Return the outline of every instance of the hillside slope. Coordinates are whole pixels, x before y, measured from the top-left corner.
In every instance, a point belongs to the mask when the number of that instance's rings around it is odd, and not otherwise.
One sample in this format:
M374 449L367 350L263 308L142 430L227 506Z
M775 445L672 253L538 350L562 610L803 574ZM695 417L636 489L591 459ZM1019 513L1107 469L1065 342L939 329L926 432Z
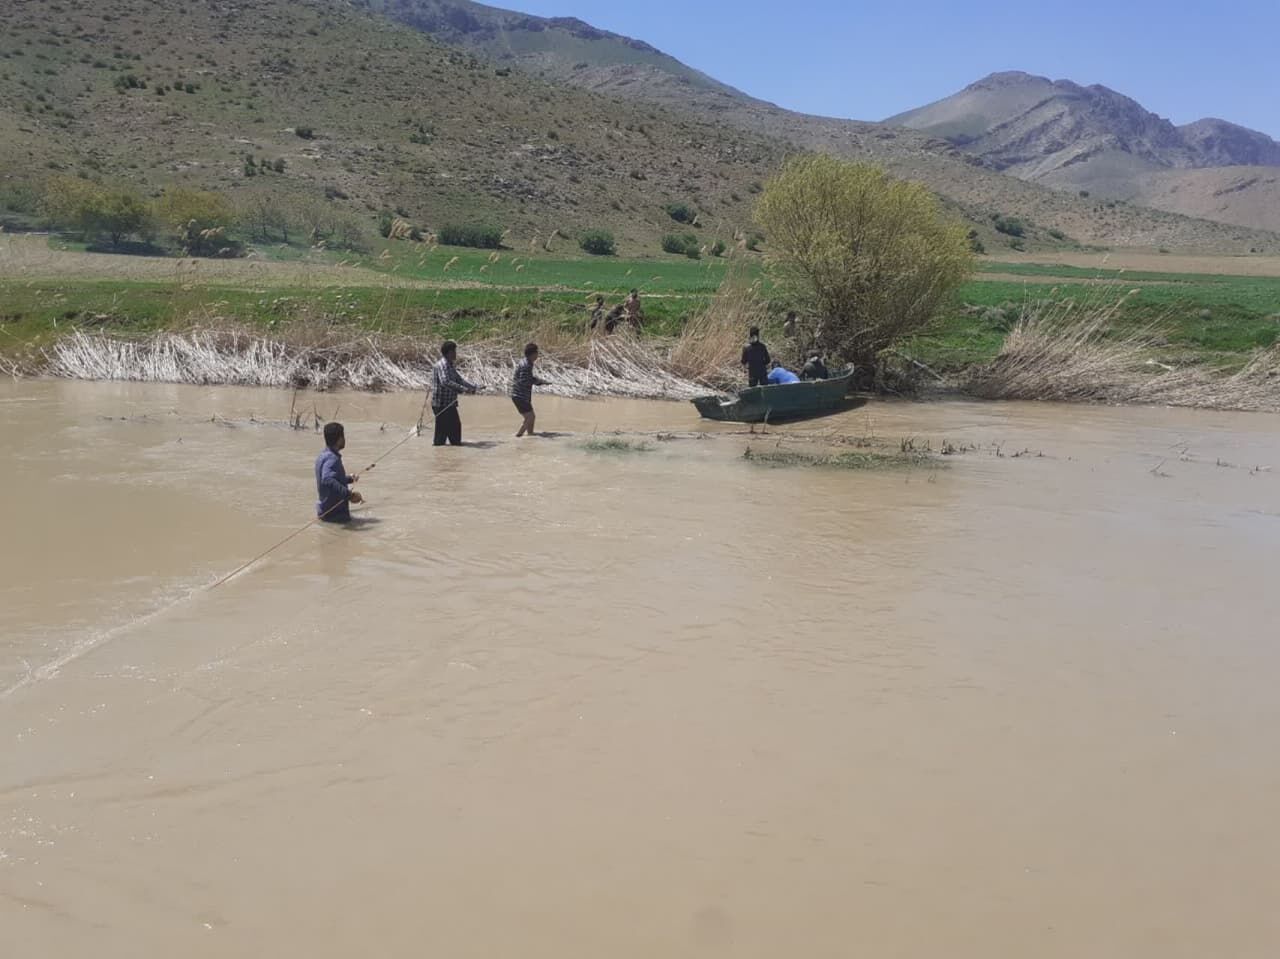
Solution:
M573 85L541 78L447 45L384 15L382 0L369 0L364 10L342 0L242 0L180 5L174 0L116 0L107 9L85 0L10 0L0 44L0 197L59 172L136 185L153 194L172 182L214 188L240 200L269 191L301 206L323 204L372 224L388 210L430 229L455 220L487 220L511 231L512 246L601 225L615 231L626 254L655 253L662 233L680 230L663 208L678 201L698 208L701 238L728 240L750 227L753 194L789 151L818 148L880 162L898 175L924 180L974 221L990 244L1008 242L990 229L995 214L1029 219L1028 243L1049 246L1078 242L1230 252L1280 249L1280 237L1120 204L1103 204L1000 175L939 138L857 122L806 117L756 101L681 66L645 45L571 24L523 31L538 38L559 31L537 54L547 62L566 63ZM446 18L443 35L458 36L461 29ZM423 16L425 0L402 0ZM592 50L596 65L572 61Z
M999 173L998 164L959 147L938 131L889 130L880 124L812 116L785 110L719 83L645 43L598 30L581 22L532 17L464 0L359 0L363 5L444 40L538 75L620 99L661 105L671 110L786 142L804 149L817 149L878 162L896 174L920 179L952 201L974 223L988 223L992 213L1021 217L1039 225L1036 240L1050 243L1053 230L1085 243L1234 251L1276 248L1277 238L1205 221L1183 219L1168 212L1107 204L1048 188L1065 184L1032 185ZM1134 193L1127 172L1118 199Z
M328 203L374 223L382 211L399 209L415 222L433 228L452 220L485 220L513 230L513 243L604 225L614 229L627 252L653 252L662 233L676 227L662 208L669 202L696 204L705 233L727 239L750 224L752 185L766 178L784 155L784 145L720 125L536 80L437 43L419 32L334 0L261 0L183 5L179 31L171 28L178 3L118 0L105 9L84 0L68 0L60 15L44 0L13 0L0 46L0 169L7 181L40 181L55 171L133 184L153 194L171 182L207 187L241 198L268 190L301 203ZM285 172L245 176L245 157L284 162Z

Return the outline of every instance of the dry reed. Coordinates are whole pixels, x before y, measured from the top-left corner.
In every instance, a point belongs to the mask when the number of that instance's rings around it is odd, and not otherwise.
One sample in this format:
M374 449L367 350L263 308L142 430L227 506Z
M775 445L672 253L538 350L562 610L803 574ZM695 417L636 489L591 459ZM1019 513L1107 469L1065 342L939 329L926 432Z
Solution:
M1280 411L1280 347L1259 352L1235 374L1225 374L1200 366L1172 367L1156 361L1155 353L1161 338L1158 325L1119 333L1115 322L1131 292L1123 297L1094 297L1087 300L1029 304L1007 337L999 355L991 362L968 370L958 383L964 392L982 398L1179 406L1231 410Z
M740 361L742 344L751 326L765 326L769 316L768 305L761 293L758 283L748 283L744 278L731 274L722 284L716 295L703 310L690 319L671 348L669 355L669 367L678 375L719 390L729 389L741 380Z
M325 390L346 387L362 390L427 390L436 348L414 339L379 336L345 337L332 333L303 341L262 338L241 332L162 333L145 339L120 339L101 334L75 333L57 342L45 355L46 374L73 379L238 385ZM704 394L706 388L670 371L662 347L620 335L604 340L587 341L559 356L548 349L539 365L539 374L553 383L540 392L569 397L608 395L642 398L685 399ZM503 393L508 387L522 349L515 343L486 342L463 347L462 365L466 376L484 388Z

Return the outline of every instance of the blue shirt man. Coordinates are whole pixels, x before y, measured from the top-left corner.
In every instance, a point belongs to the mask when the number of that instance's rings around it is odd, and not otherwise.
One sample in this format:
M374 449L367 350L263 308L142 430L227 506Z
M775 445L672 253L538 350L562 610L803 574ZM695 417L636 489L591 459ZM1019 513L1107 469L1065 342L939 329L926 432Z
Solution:
M778 365L770 371L768 375L768 384L773 385L796 383L800 381L798 376L794 373Z
M342 460L341 452L345 447L345 433L341 423L327 423L324 428L326 448L315 460L315 473L318 499L316 510L318 519L328 522L346 522L350 520L349 504L362 502L361 494L351 490L350 486L358 481L358 475L346 475Z

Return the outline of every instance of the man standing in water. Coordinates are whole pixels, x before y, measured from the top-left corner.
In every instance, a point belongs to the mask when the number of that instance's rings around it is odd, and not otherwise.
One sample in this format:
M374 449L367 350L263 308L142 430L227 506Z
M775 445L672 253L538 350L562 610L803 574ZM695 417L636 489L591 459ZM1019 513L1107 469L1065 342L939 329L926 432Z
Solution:
M452 341L445 341L441 348L441 359L433 366L431 402L435 425L433 446L443 446L447 443L457 446L462 444L462 426L458 409L459 391L474 395L480 389L462 377L455 367L457 344Z
M532 404L532 394L534 385L543 386L550 384L534 375L533 369L539 354L538 345L530 342L524 349L524 358L517 366L514 373L510 394L516 409L523 415L523 422L515 437L519 438L528 435L534 435L536 416Z
M341 452L345 447L344 427L338 422L329 422L323 429L326 448L315 460L315 472L318 500L316 508L318 519L328 522L346 522L350 520L349 504L358 504L363 501L360 493L349 488L358 481L358 475L347 475L343 466Z
M760 328L752 326L750 330L748 344L743 348L741 362L747 374L749 387L767 385L767 380L771 359L769 352L765 346L760 340Z

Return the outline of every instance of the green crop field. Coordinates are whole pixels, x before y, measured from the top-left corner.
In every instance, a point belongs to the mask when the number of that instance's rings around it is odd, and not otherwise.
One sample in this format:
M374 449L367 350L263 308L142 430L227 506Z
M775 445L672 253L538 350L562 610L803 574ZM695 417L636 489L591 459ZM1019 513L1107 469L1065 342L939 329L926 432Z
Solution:
M779 319L790 304L769 282L762 258L751 254L693 260L683 257L632 259L465 249L390 242L361 257L282 246L260 248L261 273L245 275L243 261L202 263L200 269L168 280L155 277L156 268L175 261L76 254L74 246L54 241L49 260L32 267L33 275L0 273L0 350L9 355L36 350L68 330L91 329L126 335L197 326L242 326L272 335L302 322L369 332L471 340L515 334L551 323L567 331L585 331L590 304L599 293L613 306L633 287L642 292L649 334L675 335L729 277L759 284ZM905 353L937 370L950 371L992 358L1020 315L1042 304L1074 300L1089 309L1125 299L1117 318L1117 330L1146 329L1162 340L1162 350L1170 361L1238 365L1253 351L1272 345L1280 334L1280 278L1088 270L1056 265L984 263L980 273L961 289L930 329L902 345ZM64 276L55 269L63 255L75 257ZM129 278L132 264L139 266L138 278Z

